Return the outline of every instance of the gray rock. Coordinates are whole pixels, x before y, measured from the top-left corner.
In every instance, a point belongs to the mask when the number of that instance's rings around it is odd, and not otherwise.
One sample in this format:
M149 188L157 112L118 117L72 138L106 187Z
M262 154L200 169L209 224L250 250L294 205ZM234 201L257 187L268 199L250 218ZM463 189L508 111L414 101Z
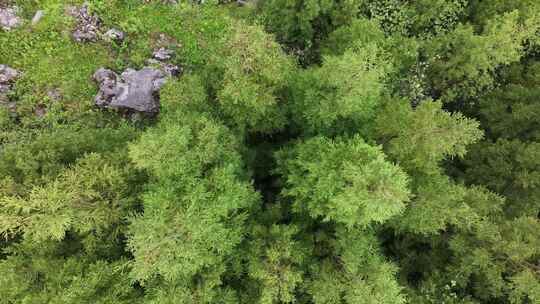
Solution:
M2 64L0 64L0 94L7 94L11 89L12 85L16 79L20 76L20 72L6 65Z
M22 25L22 20L21 18L17 16L18 11L18 7L13 7L1 8L0 6L0 26L3 30L8 31L21 25Z
M161 47L153 52L152 58L147 60L147 64L155 66L164 72L167 76L176 77L180 76L182 73L182 69L180 66L166 62L173 58L174 54L173 50L167 48Z
M172 64L166 63L165 63L161 65L160 68L167 76L174 77L178 77L182 74L183 70L180 66Z
M78 42L93 42L97 41L98 35L100 30L101 22L98 16L89 12L88 4L84 3L76 12L70 12L75 14L75 18L77 19L77 23L75 28L72 34L73 39Z
M56 88L54 89L50 89L52 90L47 91L47 96L50 101L54 102L58 101L62 99L62 94L60 90Z
M37 105L34 111L34 113L37 117L41 118L45 116L47 113L47 109L45 105L40 104L38 105Z
M169 60L173 57L174 53L174 51L162 47L155 51L153 53L152 57L157 60L161 61L165 61Z
M16 104L9 100L8 94L12 90L12 86L16 79L20 76L20 72L4 64L0 64L0 105L7 107L7 108L10 113L14 113L16 110Z
M31 21L32 26L33 25L35 25L43 18L44 14L44 11L42 10L37 10Z
M159 91L166 81L166 77L165 73L158 69L147 67L140 70L127 69L120 75L110 70L102 68L96 71L92 78L99 84L99 92L95 99L96 106L103 108L109 108L154 114L159 113Z
M10 91L11 87L11 85L1 84L0 85L0 94L6 94Z
M121 43L125 38L125 33L117 29L113 28L111 29L110 29L104 34L104 38L109 41L113 41L117 43Z
M20 72L4 64L0 64L0 84L5 84L14 82L20 75Z
M152 58L147 60L146 59L146 64L150 66L154 67L160 70L170 77L178 77L182 74L183 70L180 66L173 64L163 62Z

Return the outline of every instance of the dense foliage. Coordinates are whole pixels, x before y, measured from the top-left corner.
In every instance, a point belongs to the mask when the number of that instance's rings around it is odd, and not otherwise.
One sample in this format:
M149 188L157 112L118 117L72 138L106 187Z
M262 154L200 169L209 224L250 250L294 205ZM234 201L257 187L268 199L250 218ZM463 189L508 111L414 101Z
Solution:
M69 33L75 22L66 12L67 5L82 5L82 0L0 0L0 7L17 6L25 24L9 31L0 29L0 62L23 72L0 104L0 303L194 303L412 304L540 303L540 4L534 0L285 0L233 1L189 1L101 0L87 1L106 26L121 28L126 34L124 42L75 42ZM183 75L169 78L160 91L160 113L152 118L96 108L93 101L98 89L91 76L101 66L117 71L143 67L164 38L176 46L173 63L183 67ZM45 15L37 24L29 21L38 9Z

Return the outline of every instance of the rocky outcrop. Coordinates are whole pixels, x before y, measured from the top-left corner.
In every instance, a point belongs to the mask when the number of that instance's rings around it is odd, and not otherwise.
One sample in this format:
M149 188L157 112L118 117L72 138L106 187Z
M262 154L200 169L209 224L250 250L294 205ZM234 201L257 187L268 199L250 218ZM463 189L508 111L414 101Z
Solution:
M63 96L62 97L62 93L58 88L54 88L47 91L47 98L52 102L56 102L61 100Z
M173 55L174 55L174 51L171 50L163 47L160 48L154 51L152 57L157 60L162 61L166 61L172 59Z
M20 76L20 72L6 65L2 64L0 64L0 94L6 94L10 91L15 80Z
M0 7L0 26L3 30L8 31L21 25L22 25L22 19L17 15L18 11L18 7L8 7L4 8Z
M105 40L106 40L110 42L115 42L119 44L122 43L125 38L125 33L117 29L113 28L109 29L104 35Z
M126 36L124 32L115 28L111 28L104 33L103 34L102 22L98 15L90 12L88 4L84 3L81 7L69 6L65 7L66 14L76 19L76 25L72 33L73 39L78 42L97 42L100 38L109 42L114 42L119 44L123 42Z
M90 13L89 9L88 4L84 3L80 8L76 8L72 7L68 8L68 13L77 19L75 28L72 33L73 39L78 42L94 42L98 40L100 30L101 22L100 18L95 14Z
M150 114L155 114L159 112L159 91L167 79L165 73L158 69L147 67L140 70L127 69L120 75L111 70L102 68L96 71L92 78L99 84L99 92L95 99L95 103L98 107L124 110L130 112L140 112Z
M2 64L0 66L0 105L6 107L11 114L14 115L16 108L16 103L9 100L8 95L11 90L14 83L16 79L20 76L20 72L6 65Z
M145 62L149 65L154 66L159 69L163 71L167 76L176 77L180 76L182 72L182 68L180 66L170 63L175 54L173 50L162 47L153 52L152 57Z

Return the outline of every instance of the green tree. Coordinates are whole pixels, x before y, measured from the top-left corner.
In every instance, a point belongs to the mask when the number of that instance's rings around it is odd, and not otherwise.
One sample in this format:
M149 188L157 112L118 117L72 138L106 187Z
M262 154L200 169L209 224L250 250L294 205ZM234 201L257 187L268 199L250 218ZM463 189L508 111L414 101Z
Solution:
M378 116L375 129L376 136L385 148L386 153L399 163L405 169L413 174L418 172L429 174L440 172L439 166L443 159L464 156L468 145L474 143L482 137L482 132L478 129L479 123L467 118L459 113L450 113L443 110L441 102L426 101L413 108L408 101L401 99L388 99Z
M385 90L384 83L385 78L393 66L387 57L386 52L374 43L363 45L359 41L340 56L331 56L325 57L323 65L300 72L294 84L293 90L293 102L291 106L291 113L299 129L308 134L339 134L345 132L358 132L374 119L375 114Z
M461 24L454 30L446 34L437 36L427 43L424 51L427 58L429 86L433 96L440 98L445 102L459 102L464 103L473 102L487 91L493 89L495 82L494 76L497 68L520 60L523 55L523 44L534 29L526 28L519 20L519 16L517 10L500 16L495 16L489 20L481 34L475 33L473 26Z
M180 86L172 85L162 99L163 111L158 124L145 132L138 141L130 145L130 156L136 167L147 171L151 179L143 196L144 214L133 216L130 220L128 246L134 255L132 277L149 287L149 296L154 302L173 301L200 303L214 303L224 295L220 288L220 276L226 271L225 262L234 256L237 247L244 237L246 228L245 223L251 209L255 208L259 198L247 180L239 151L239 142L227 128L203 112L188 111L189 107L197 106L197 102L205 101L200 89L186 86L197 83L195 78ZM193 94L177 96L178 92Z
M246 25L239 22L233 25L235 29L225 45L224 54L219 54L224 57L219 59L223 69L222 80L217 89L217 101L220 106L220 111L227 121L242 131L247 130L254 132L272 132L283 128L286 123L285 112L285 107L283 99L279 94L284 89L293 69L293 62L283 54L279 45L273 41L272 37L262 31L259 27Z
M331 221L344 224L349 227L357 226L366 227L373 223L381 223L402 212L409 198L408 181L407 177L400 168L386 161L384 156L379 148L369 146L359 136L349 141L343 140L332 141L323 137L316 137L298 145L290 150L285 150L278 155L280 171L285 179L285 186L284 195L294 198L293 210L297 212L303 212L322 221Z

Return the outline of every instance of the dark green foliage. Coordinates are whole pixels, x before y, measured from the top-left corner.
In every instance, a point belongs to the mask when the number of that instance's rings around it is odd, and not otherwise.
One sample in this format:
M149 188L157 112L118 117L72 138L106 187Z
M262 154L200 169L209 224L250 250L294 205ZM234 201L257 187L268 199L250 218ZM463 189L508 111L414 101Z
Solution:
M504 84L479 101L478 111L479 117L491 138L504 138L508 139L517 138L528 141L536 141L540 140L540 127L536 118L540 113L540 106L537 99L540 94L540 63L533 60L528 60L521 64L515 64L510 66L501 73Z
M524 40L528 37L529 31L534 30L519 23L517 11L498 16L488 21L481 35L476 34L471 25L461 25L451 32L434 38L428 45L425 53L428 58L428 79L430 79L430 86L436 96L440 96L444 102L460 101L465 102L478 97L487 90L493 89L494 83L494 74L497 68L503 65L519 61L521 57Z
M519 214L523 213L535 216L540 210L536 200L540 194L540 185L538 184L540 143L536 142L522 142L516 139L510 140L500 139L493 143L485 142L473 147L473 152L467 159L466 163L469 168L465 173L468 181L485 185L491 189L506 196L510 202L517 204L514 211L509 214Z
M537 90L538 74L538 63L534 61L527 61L523 64L515 64L507 68L502 74L506 83L479 101L477 110L483 126L487 129L488 140L473 146L473 152L467 158L465 162L466 168L463 178L466 182L483 184L492 190L503 195L507 198L506 212L511 216L524 215L537 216L540 210L537 200L539 188L538 181L538 154L540 150L538 134L540 130L535 115L538 108Z
M275 34L278 41L285 45L291 51L298 54L302 62L308 63L317 59L317 55L316 50L321 41L331 32L338 27L349 23L355 18L359 11L362 0L349 0L341 1L319 0L263 0L258 2L258 6L261 21L271 33Z
M235 1L180 1L178 5L159 0L89 1L90 10L101 17L103 31L115 27L127 33L124 42L76 43L70 35L76 21L66 13L66 4L81 5L83 0L0 0L0 7L18 5L25 24L11 31L0 30L0 62L23 72L15 82L0 87L8 93L0 95L0 304L26 303L359 304L503 304L540 303L540 61L540 6L533 0L339 0L259 0L238 5ZM127 68L141 69L159 46L175 50L170 63L182 66L183 75L169 78L159 92L160 113L155 117L99 109L93 105L97 88L91 76L101 66L120 72ZM46 13L38 25L29 23L37 8Z

